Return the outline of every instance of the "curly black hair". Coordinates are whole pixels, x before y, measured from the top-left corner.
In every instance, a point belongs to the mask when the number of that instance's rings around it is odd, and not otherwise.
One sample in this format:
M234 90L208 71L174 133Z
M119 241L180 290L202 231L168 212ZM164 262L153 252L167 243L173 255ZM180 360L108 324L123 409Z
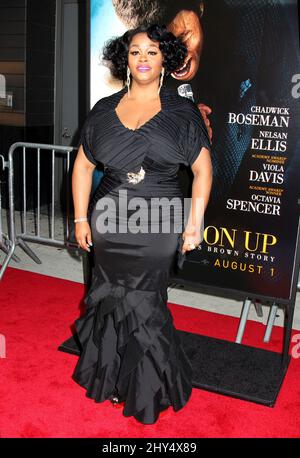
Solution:
M187 48L180 38L176 38L174 34L168 31L165 25L151 24L153 25L142 25L134 29L131 29L125 32L122 36L112 38L105 43L102 53L102 59L110 69L113 76L125 83L127 75L128 55L129 46L133 37L139 33L146 33L151 40L159 42L159 48L163 56L163 66L165 71L165 75L167 76L182 66L187 55Z
M169 24L181 10L186 10L193 11L200 17L202 16L204 9L204 0L176 0L174 3L174 0L112 0L112 3L118 16L128 29L135 28L142 24L152 25L153 24Z

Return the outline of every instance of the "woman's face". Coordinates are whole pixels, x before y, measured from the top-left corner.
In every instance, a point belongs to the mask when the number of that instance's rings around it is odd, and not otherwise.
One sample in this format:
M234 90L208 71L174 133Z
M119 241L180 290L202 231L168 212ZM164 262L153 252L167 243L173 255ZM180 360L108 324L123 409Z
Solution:
M150 39L146 33L138 33L133 37L129 46L128 57L128 65L131 73L134 80L141 83L148 83L153 81L159 79L162 68L163 56L159 48L159 43Z
M199 65L203 44L203 31L199 17L194 11L181 10L167 27L176 36L181 37L188 50L188 54L185 60L185 65L178 71L172 73L173 77L178 80L184 80L186 81L191 79L196 75Z

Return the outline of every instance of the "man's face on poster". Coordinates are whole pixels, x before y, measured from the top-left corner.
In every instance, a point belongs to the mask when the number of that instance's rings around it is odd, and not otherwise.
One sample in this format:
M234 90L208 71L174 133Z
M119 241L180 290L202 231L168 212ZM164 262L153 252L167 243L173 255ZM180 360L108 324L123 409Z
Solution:
M201 18L204 11L204 0L199 0L194 10L183 9L179 10L175 17L168 23L167 27L175 36L180 37L185 44L188 50L188 54L186 58L184 66L176 72L172 73L172 77L178 80L188 81L194 78L198 70L203 44L203 31L201 23ZM111 0L114 6L118 17L125 26L129 29L137 27L142 24L142 18L145 19L145 12L149 6L146 0L135 0L131 5L131 9L128 14L125 0ZM134 9L134 5L138 6L144 14L144 16ZM162 22L165 23L163 19L161 18ZM156 1L156 6L159 4Z
M185 10L181 10L167 27L176 36L181 37L188 49L188 54L183 67L179 70L173 73L172 72L172 77L178 80L182 80L187 81L192 79L196 74L198 70L203 44L203 31L200 20L203 10L203 4L199 1L199 14L193 11Z

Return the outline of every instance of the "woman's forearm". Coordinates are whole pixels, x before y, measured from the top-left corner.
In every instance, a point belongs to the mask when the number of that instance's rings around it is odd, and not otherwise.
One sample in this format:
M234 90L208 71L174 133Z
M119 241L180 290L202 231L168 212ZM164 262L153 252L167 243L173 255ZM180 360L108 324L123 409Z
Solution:
M86 217L88 209L90 195L91 191L92 183L93 170L82 167L77 166L74 163L74 167L72 177L72 188L74 208L74 214L75 218Z
M200 172L194 175L192 186L192 192L191 205L188 219L187 223L186 228L191 229L195 229L197 232L200 231L203 221L205 209L206 209L209 199L212 183L212 177L210 173Z

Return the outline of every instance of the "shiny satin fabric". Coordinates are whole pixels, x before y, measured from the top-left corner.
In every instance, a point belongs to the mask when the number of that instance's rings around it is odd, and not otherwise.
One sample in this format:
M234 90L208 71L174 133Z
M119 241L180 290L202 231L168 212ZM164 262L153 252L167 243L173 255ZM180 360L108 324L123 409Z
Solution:
M87 307L85 315L76 321L76 329L83 349L73 375L74 380L87 389L86 395L98 402L102 402L115 394L125 402L123 412L124 416L133 416L142 423L151 424L157 421L160 412L171 405L175 411L182 408L189 399L192 389L192 368L173 323L173 318L167 306L167 290L170 271L175 261L179 266L184 258L180 251L182 238L180 232L175 232L176 211L178 216L182 215L180 207L171 214L171 228L174 232L163 233L161 223L169 218L162 213L152 224L158 232L128 232L101 233L97 225L97 219L103 210L96 208L104 197L108 197L114 201L118 211L119 191L127 191L128 199L142 196L150 205L150 197L175 197L183 199L176 174L171 174L146 156L142 164L145 171L145 178L135 185L128 182L126 173L115 168L107 168L104 176L89 205L89 218L92 234L95 263L93 280L85 301ZM117 230L124 221L112 212L111 218L115 218Z
M182 242L182 231L177 229L184 224L184 205L175 206L169 218L167 210L151 215L151 205L146 205L141 213L143 231L122 230L137 217L132 206L126 215L118 211L124 209L119 196L125 194L130 202L135 198L152 204L154 198L183 199L177 176L180 164L192 165L198 157L203 146L210 149L210 142L204 121L196 104L163 86L160 91L161 111L137 129L132 130L123 125L116 113L116 108L127 90L126 85L122 90L99 100L90 112L83 127L80 141L87 159L94 164L104 164L105 174L91 200L88 213L93 239L94 270L91 287L85 299L87 313L75 322L82 351L73 374L74 380L86 388L86 395L99 403L116 395L125 403L123 411L124 416L133 416L143 424L151 424L157 421L160 411L171 405L176 412L188 402L192 389L192 366L184 350L167 304L167 287L172 267L182 267L185 257L181 252ZM103 204L108 197L110 201L108 217L116 231L105 231L103 221L105 210ZM170 223L170 232L165 232L165 224Z

